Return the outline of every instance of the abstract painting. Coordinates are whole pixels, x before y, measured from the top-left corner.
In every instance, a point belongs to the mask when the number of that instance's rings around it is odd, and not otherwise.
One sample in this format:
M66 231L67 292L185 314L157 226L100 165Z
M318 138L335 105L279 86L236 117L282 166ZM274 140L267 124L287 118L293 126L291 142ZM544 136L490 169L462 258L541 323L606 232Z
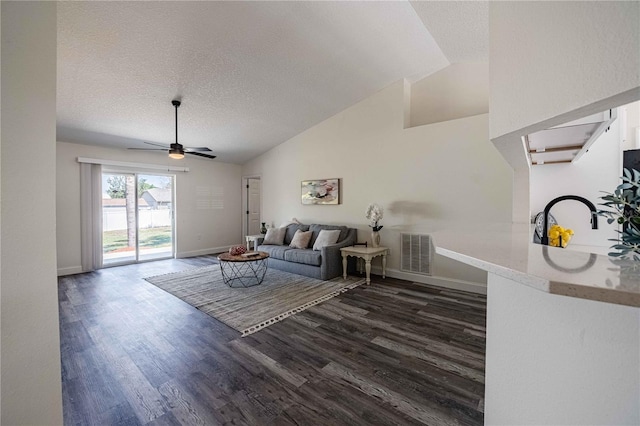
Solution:
M306 180L301 182L301 200L303 205L337 205L340 201L340 179L323 179L319 180Z

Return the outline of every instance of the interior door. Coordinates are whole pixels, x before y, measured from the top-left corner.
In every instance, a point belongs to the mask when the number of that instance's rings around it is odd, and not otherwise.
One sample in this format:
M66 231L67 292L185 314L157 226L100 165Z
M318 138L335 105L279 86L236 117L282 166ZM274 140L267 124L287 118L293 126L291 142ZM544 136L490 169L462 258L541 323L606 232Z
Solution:
M247 235L255 235L260 234L260 205L261 189L260 185L261 183L259 178L248 178L247 183Z

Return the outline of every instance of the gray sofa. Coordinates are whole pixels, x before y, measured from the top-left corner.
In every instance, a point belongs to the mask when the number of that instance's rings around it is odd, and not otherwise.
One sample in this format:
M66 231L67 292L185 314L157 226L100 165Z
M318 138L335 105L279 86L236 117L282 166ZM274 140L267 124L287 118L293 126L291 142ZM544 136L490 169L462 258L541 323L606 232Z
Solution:
M357 240L357 229L344 226L324 225L318 224L306 225L292 224L287 226L283 245L264 245L261 240L257 250L269 253L270 257L268 261L269 268L272 268L323 280L328 280L342 275L343 271L340 248L354 245ZM311 250L319 234L322 229L331 230L341 230L337 244L326 246L318 251ZM307 249L296 249L289 247L295 233L299 229L303 231L312 230L311 240Z

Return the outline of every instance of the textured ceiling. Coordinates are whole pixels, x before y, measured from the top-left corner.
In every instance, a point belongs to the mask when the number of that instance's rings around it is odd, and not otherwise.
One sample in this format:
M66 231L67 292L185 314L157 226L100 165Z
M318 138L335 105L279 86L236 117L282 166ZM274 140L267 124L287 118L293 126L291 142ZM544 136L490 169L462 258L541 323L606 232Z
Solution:
M402 78L414 79L434 72L448 65L448 61L409 2L59 2L58 7L58 140L118 147L143 147L142 141L172 143L174 136L174 112L170 100L181 97L179 141L186 146L206 146L212 149L220 161L243 163Z
M489 52L489 20L488 16L489 2L481 1L412 1L411 4L447 58L451 63L474 62L488 62Z

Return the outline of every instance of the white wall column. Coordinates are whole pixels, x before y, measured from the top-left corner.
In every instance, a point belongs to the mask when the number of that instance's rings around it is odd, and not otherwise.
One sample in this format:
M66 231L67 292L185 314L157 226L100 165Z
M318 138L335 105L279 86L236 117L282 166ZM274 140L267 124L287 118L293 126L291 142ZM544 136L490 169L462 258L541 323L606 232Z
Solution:
M0 230L2 245L0 254L1 372L0 384L1 396L0 422L9 425L43 425L62 424L61 372L56 270L56 63L57 15L55 2L1 2L1 154L0 177L1 213Z
M536 290L509 279L489 273L488 286L485 408L485 425L636 425L640 423L640 411L638 407L640 399L640 308L625 306L555 295Z

